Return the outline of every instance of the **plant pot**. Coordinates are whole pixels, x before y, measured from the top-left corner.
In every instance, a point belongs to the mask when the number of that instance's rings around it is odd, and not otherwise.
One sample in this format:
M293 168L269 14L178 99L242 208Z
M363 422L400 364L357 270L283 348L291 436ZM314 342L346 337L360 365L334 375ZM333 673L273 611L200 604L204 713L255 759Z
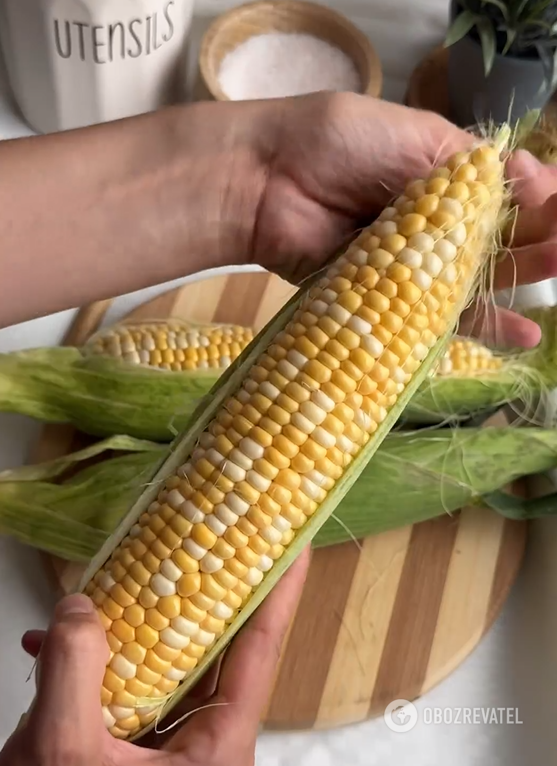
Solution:
M553 93L545 87L543 66L539 58L496 55L492 70L487 78L485 77L482 50L479 42L468 35L449 47L448 70L448 82L450 117L453 122L462 127L468 127L480 122L491 120L497 123L517 120L530 110L543 108Z

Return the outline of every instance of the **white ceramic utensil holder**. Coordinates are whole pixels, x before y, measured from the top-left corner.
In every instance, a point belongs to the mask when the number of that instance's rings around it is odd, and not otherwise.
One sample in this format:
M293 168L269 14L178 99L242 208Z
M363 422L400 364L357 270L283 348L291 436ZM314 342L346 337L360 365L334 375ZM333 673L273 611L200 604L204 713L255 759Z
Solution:
M186 76L187 45L194 0L0 0L0 37L10 85L21 112L31 128L40 133L54 132L127 117L154 110L176 100Z

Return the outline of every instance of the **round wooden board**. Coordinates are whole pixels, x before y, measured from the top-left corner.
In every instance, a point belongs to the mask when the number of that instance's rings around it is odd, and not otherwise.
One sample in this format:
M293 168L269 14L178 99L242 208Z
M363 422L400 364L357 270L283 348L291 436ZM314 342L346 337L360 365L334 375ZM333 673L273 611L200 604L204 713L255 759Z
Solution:
M450 111L447 73L448 69L448 59L449 51L442 46L438 46L425 56L414 70L410 78L405 96L405 104L411 107L435 112L450 120ZM545 108L544 117L552 122L557 122L557 105L553 99Z
M388 702L399 698L413 700L450 674L472 651L498 615L520 568L526 537L526 524L508 521L494 513L467 508L456 515L316 551L299 608L290 629L263 724L265 728L286 730L335 727L382 714ZM231 322L260 328L292 294L292 287L266 272L216 277L175 289L138 308L128 318L149 319L172 317ZM35 460L73 449L80 443L68 429L48 428L44 433ZM109 302L86 308L65 342L79 343L100 324ZM49 558L48 565L60 591L66 591L75 580L75 566Z

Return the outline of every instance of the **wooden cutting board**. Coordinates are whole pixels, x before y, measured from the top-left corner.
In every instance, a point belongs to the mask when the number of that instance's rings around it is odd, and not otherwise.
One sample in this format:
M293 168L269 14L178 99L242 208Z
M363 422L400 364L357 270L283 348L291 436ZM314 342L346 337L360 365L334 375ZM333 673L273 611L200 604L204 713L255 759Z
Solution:
M306 586L286 643L270 702L264 717L264 728L285 730L334 727L382 714L387 704L396 699L413 700L449 675L473 650L498 615L519 570L526 539L526 524L506 521L495 513L466 508L461 513L315 552ZM136 319L175 317L236 323L260 328L292 294L292 287L266 272L223 276L191 284L167 293L139 307L129 317ZM80 447L84 440L69 428L46 427L33 460L46 459ZM65 342L79 344L97 328L111 302L105 302L83 309ZM64 592L75 582L76 567L49 557L47 563L59 591Z

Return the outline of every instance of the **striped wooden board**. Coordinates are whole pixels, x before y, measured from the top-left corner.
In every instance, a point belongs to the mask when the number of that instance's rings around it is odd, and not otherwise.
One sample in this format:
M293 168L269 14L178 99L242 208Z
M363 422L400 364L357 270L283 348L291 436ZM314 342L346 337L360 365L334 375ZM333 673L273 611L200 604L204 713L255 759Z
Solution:
M469 508L458 514L315 552L305 590L288 636L264 720L265 728L283 730L334 727L382 714L387 704L395 699L413 700L449 675L469 655L496 618L519 571L525 543L526 524L502 520L497 514ZM265 272L217 277L169 292L135 310L130 319L177 317L239 323L260 328L292 294L292 287ZM83 440L68 428L46 428L33 459L44 459L79 447ZM110 302L90 306L81 313L66 342L79 344L100 324ZM59 590L65 592L75 581L76 567L49 557L48 566Z

